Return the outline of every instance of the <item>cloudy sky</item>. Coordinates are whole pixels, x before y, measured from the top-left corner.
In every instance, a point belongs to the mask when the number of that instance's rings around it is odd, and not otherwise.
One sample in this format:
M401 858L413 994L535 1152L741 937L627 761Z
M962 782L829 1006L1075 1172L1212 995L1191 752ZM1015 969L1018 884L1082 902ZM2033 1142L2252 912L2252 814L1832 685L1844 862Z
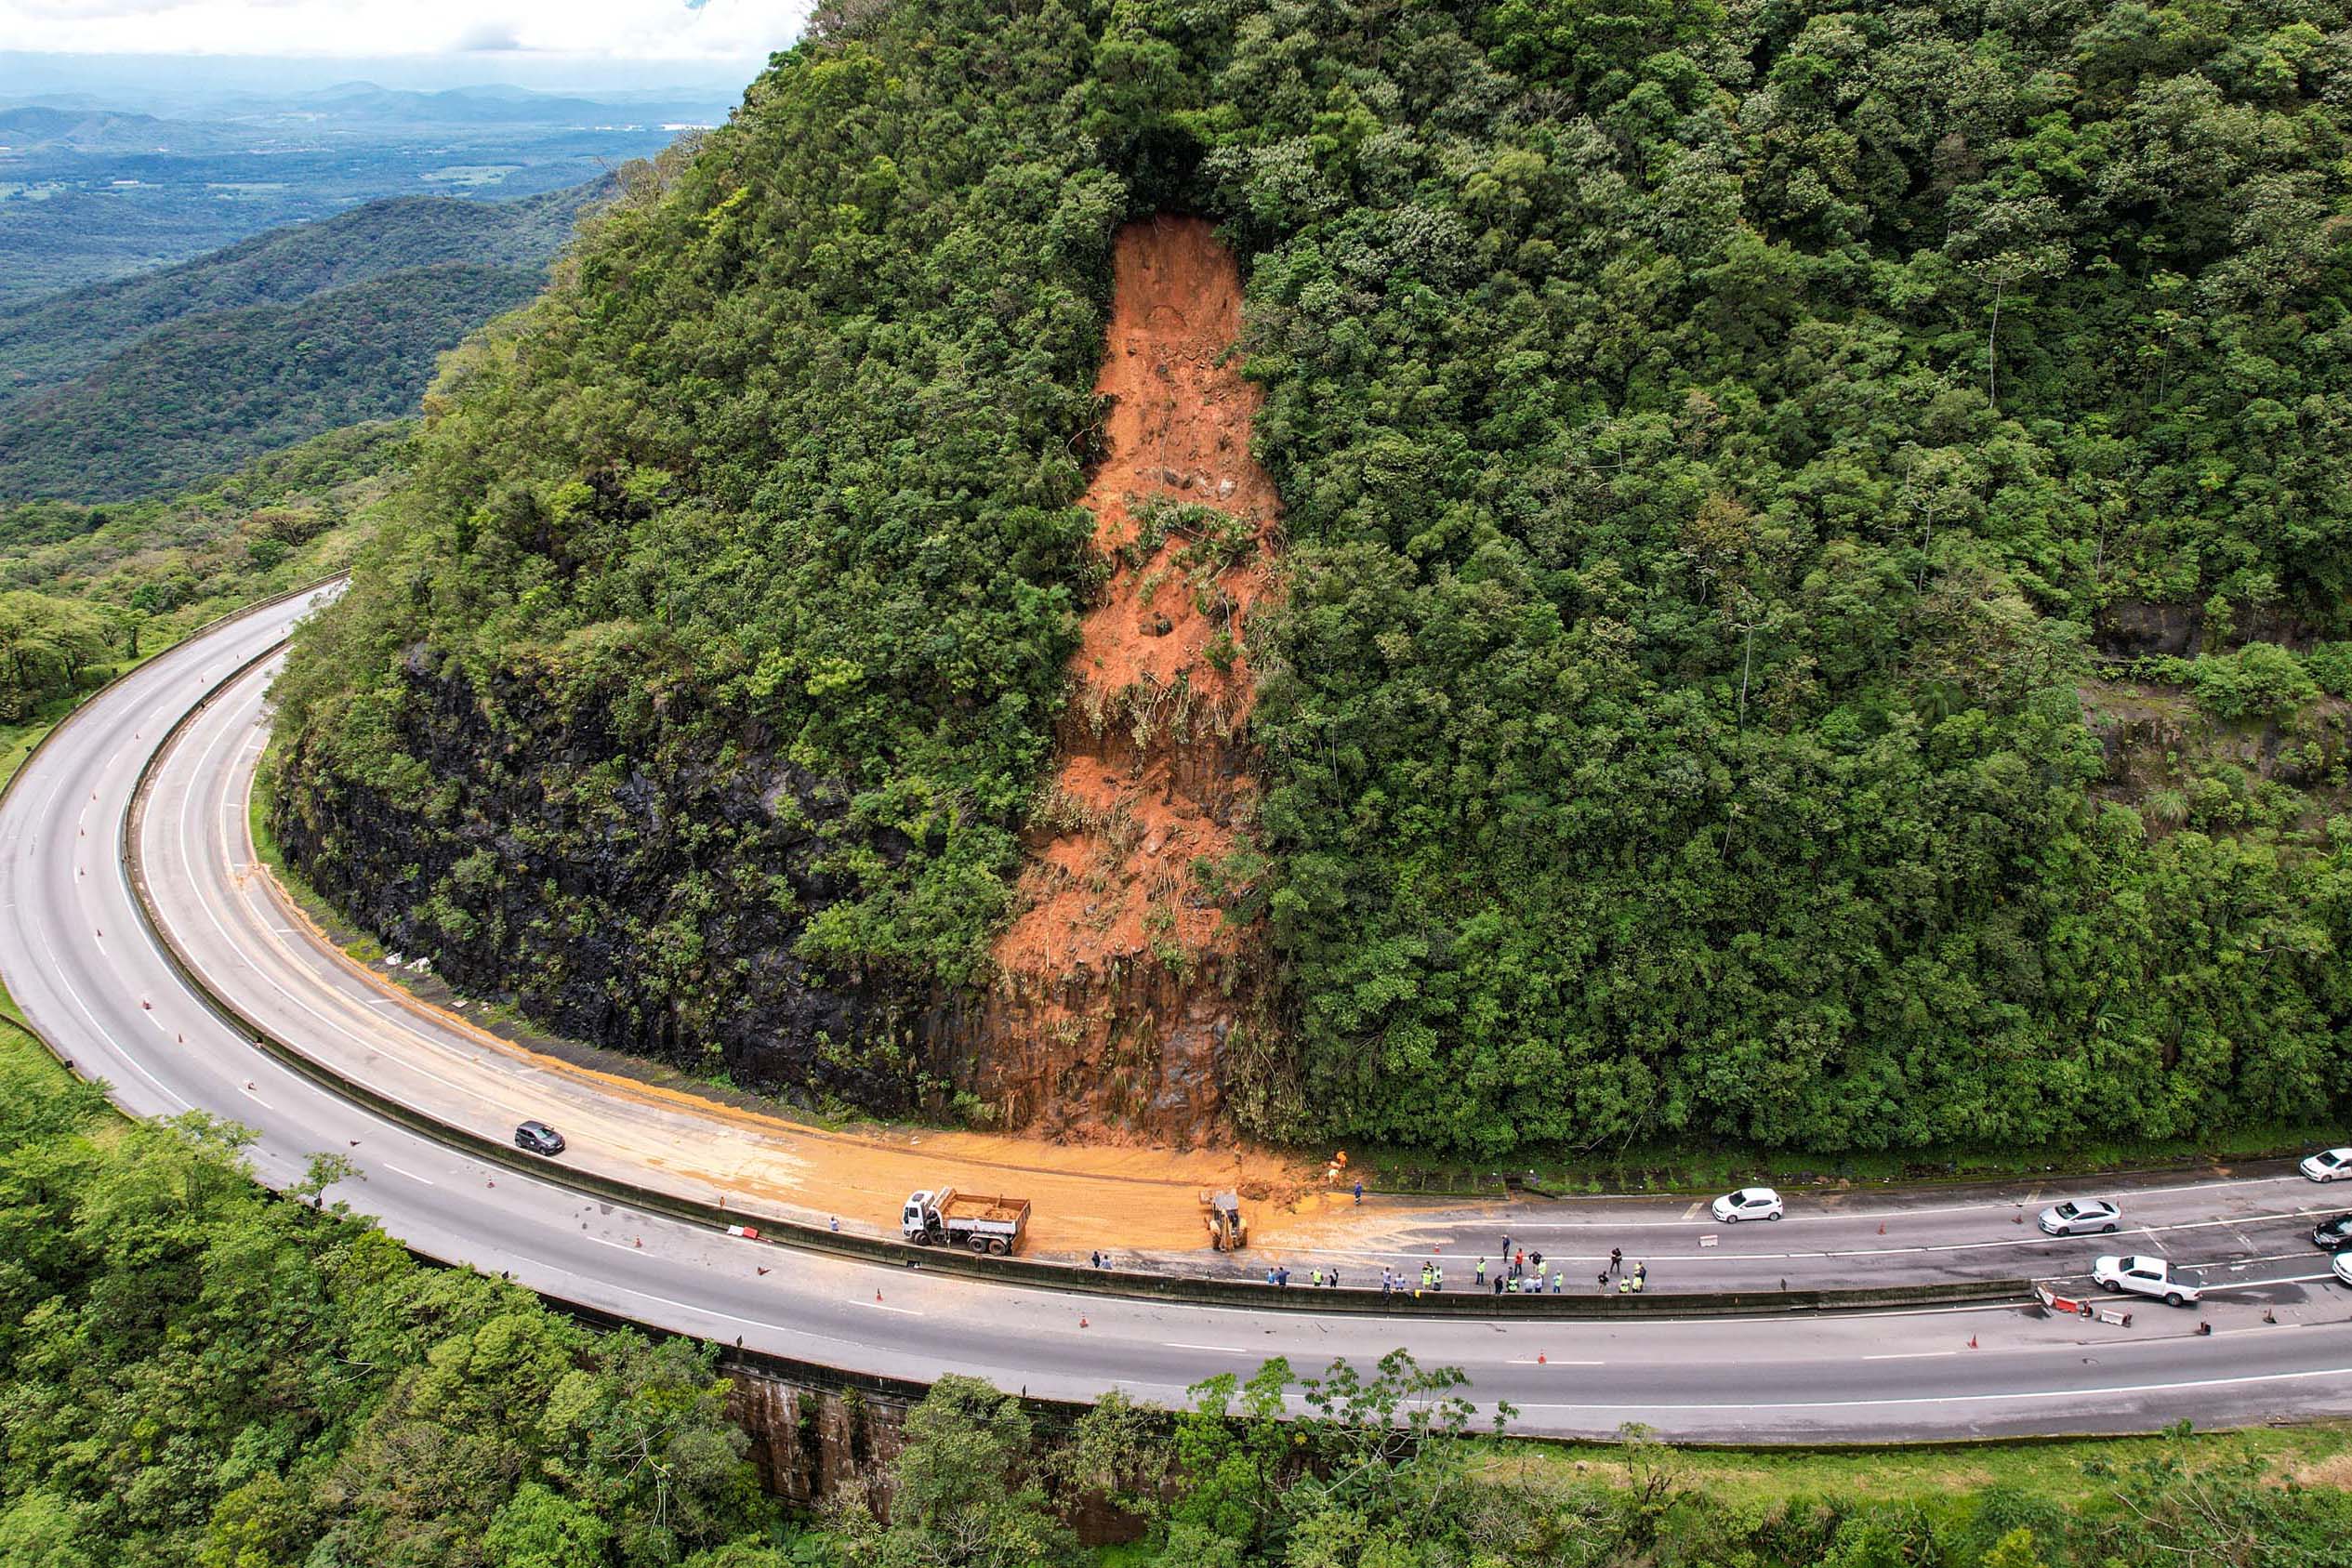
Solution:
M755 64L797 37L812 0L0 0L0 51L67 54L373 58L456 55L514 59L562 57L581 60Z

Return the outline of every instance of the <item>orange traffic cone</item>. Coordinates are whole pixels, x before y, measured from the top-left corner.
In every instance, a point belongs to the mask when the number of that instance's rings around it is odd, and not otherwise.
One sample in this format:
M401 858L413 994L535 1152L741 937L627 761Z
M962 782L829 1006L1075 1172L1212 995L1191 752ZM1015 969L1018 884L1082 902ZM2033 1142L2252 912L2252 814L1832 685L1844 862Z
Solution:
M1974 1350L1979 1348L1976 1336L1972 1335L1968 1342L1968 1348Z
M1544 1353L1540 1352L1537 1358L1537 1364L1540 1365L1548 1364L1548 1359Z
M1087 1318L1082 1313L1078 1325L1081 1329L1085 1329L1090 1326Z

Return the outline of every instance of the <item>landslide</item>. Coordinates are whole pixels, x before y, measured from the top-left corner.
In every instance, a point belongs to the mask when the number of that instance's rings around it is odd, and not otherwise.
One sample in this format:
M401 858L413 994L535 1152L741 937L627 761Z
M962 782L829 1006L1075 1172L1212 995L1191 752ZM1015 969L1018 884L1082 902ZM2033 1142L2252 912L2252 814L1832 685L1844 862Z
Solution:
M1219 1126L1475 1151L1725 1137L1819 1152L2187 1134L2329 1115L2352 1100L2352 876L2328 705L2351 685L2352 17L2342 5L1911 7L1343 4L1285 0L1000 8L881 3L836 8L752 87L734 121L592 222L548 297L457 357L431 402L413 487L349 598L297 647L274 754L281 838L321 888L404 948L571 1026L775 1087L1171 1138ZM1240 278L1238 383L1195 383L1249 415L1249 446L1280 500L1280 573L1213 660L1214 610L1183 621L1143 585L1170 539L1230 538L1266 571L1271 539L1188 512L1198 487L1124 488L1105 351L1123 223L1179 212L1212 220ZM1141 688L1090 637L1138 635L1152 604L1196 683L1227 654L1246 673L1180 744L1146 732L1089 777L1090 703ZM1161 868L1103 812L1160 810L1212 852ZM2215 717L2099 740L2166 691ZM1164 909L1165 959L1128 924ZM1124 528L1169 525L1130 561Z
M1047 797L1031 813L1013 915L992 946L998 974L973 1023L954 1032L963 1079L1009 1123L1092 1138L1130 1133L1189 1145L1217 1140L1226 1128L1225 1085L1264 1081L1240 1070L1244 1057L1273 1046L1260 923L1237 917L1257 875L1249 828L1257 795L1246 727L1255 684L1246 652L1253 611L1275 588L1278 495L1249 449L1259 392L1238 374L1241 288L1235 262L1199 217L1158 216L1123 227L1115 241L1112 308L1097 394L1106 404L1103 456L1080 502L1094 516L1094 553L1108 573L1082 620Z

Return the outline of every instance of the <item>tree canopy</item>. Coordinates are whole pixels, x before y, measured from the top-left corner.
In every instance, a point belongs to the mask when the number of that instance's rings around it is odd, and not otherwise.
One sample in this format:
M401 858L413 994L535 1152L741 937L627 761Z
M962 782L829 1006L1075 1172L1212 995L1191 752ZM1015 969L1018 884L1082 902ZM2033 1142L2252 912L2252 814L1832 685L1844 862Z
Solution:
M2343 6L2240 3L1901 6L1103 0L998 8L958 1L839 7L752 86L734 120L594 222L547 296L464 351L434 394L414 481L348 600L307 636L283 688L281 837L321 886L452 971L612 1041L733 1058L773 1021L763 998L867 993L886 976L925 1006L976 993L1051 738L1089 565L1080 493L1115 226L1170 207L1210 214L1245 264L1246 372L1266 393L1255 444L1285 503L1287 608L1247 627L1263 773L1255 902L1286 1023L1272 1083L1236 1097L1268 1135L1374 1137L1481 1153L1637 1136L1729 1137L1827 1151L2059 1140L2098 1127L2166 1137L2324 1113L2350 1089L2344 670L2352 533L2345 109L2352 44ZM786 1086L846 1093L953 1072L888 1011L809 1013Z

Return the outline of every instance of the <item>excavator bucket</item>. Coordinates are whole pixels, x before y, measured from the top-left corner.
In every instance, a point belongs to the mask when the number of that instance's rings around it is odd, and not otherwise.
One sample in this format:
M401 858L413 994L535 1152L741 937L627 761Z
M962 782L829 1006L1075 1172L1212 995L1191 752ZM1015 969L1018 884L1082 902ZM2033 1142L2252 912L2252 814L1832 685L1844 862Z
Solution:
M1220 1252L1242 1249L1247 1244L1247 1228L1236 1192L1203 1191L1200 1195L1206 1227L1212 1248Z

